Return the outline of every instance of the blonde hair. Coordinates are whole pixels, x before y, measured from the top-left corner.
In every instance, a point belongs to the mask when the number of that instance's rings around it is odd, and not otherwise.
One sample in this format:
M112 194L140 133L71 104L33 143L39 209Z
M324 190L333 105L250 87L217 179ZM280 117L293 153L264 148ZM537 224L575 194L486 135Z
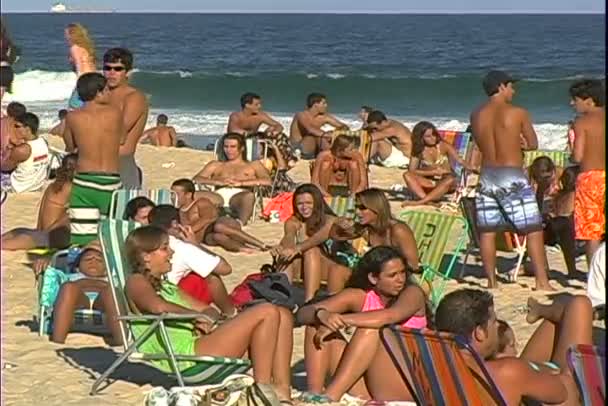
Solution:
M68 32L70 40L72 45L76 45L86 50L91 60L95 64L96 62L96 57L95 46L93 41L90 37L87 29L82 25L78 23L72 23L67 25L66 29Z
M377 217L378 228L385 230L391 226L392 214L391 216L390 205L384 193L379 189L375 188L371 188L362 191L356 194L356 199L364 206L375 213Z

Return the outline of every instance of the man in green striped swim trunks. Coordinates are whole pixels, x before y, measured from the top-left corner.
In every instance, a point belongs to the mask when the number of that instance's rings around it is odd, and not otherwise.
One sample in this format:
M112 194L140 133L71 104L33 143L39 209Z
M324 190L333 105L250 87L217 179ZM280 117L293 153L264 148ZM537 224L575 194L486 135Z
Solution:
M77 91L84 104L82 108L69 112L67 116L64 136L67 152L77 151L78 157L69 203L69 210L71 238L71 244L84 245L97 238L97 231L99 220L108 215L113 191L122 187L119 171L119 147L126 135L120 110L109 104L109 94L104 76L97 73L86 73L77 80Z

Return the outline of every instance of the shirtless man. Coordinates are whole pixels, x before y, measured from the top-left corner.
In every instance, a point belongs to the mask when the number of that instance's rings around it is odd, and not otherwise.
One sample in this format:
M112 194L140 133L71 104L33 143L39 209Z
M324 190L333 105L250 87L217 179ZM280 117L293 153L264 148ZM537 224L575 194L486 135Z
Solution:
M265 124L267 127L264 132L271 137L275 137L283 132L283 126L266 113L262 111L262 100L260 96L254 93L245 93L240 97L241 112L234 112L230 114L227 129L227 133L237 133L245 136L256 133L261 125Z
M370 132L372 143L370 154L371 161L388 168L407 168L411 154L412 146L412 135L409 129L401 123L395 120L389 119L380 111L376 110L369 113L367 119L367 128Z
M547 305L540 305L534 300L528 300L529 310L526 320L529 324L543 319L518 357L507 357L495 359L498 346L498 323L492 295L486 291L470 289L461 289L450 293L441 300L435 314L435 325L438 330L464 336L473 348L481 357L484 365L507 405L519 405L524 397L545 404L580 405L579 392L567 363L566 352L570 346L580 344L592 344L592 319L593 313L590 300L584 296L571 296ZM472 356L463 350L464 361L479 374L480 370Z
M243 225L247 223L253 214L255 199L254 193L246 188L261 186L268 186L272 184L269 174L260 161L248 162L243 157L245 144L242 135L234 133L229 133L223 137L223 150L227 161L211 161L193 178L195 182L215 187L215 193L223 198L224 207L228 207L236 214Z
M330 150L321 152L316 158L311 178L311 182L318 187L325 197L337 195L336 186L341 186L346 185L347 191L346 195L351 195L367 189L367 169L365 161L362 155L354 149L352 141L350 137L343 135L338 135L334 141Z
M264 243L252 236L242 231L239 222L226 216L221 216L217 207L207 198L195 198L195 185L191 179L180 179L173 182L171 189L176 193L179 204L181 224L190 226L195 234L198 241L210 246L220 246L230 252L251 252L251 249L264 250L268 248Z
M62 137L64 132L65 126L65 118L67 115L68 111L65 109L60 109L58 113L59 123L49 130L49 134Z
M507 74L501 71L490 71L483 80L483 88L489 99L472 112L470 119L473 137L481 153L482 159L479 184L475 202L477 213L478 229L480 233L480 248L483 265L488 278L488 288L496 288L496 233L515 230L518 234L527 236L527 249L535 269L536 290L553 290L549 283L546 267L547 262L544 244L542 220L534 192L523 168L523 156L522 149L533 150L538 146L537 136L532 126L529 114L525 109L511 105L515 91L513 87L514 80Z
M586 240L586 251L587 263L591 265L591 259L601 242L602 236L605 232L605 194L606 188L605 173L605 88L600 80L581 80L573 84L570 89L571 104L578 114L573 126L575 135L574 139L573 160L580 163L580 173L577 177L575 195L575 208L574 213L576 240Z
M55 248L59 249L66 248L69 243L69 221L67 210L77 158L77 154L68 154L63 159L61 165L57 170L57 175L55 179L46 189L41 199L36 229L24 228L16 228L3 234L1 245L2 250L24 250L36 248Z
M103 70L110 92L110 103L122 112L123 125L127 133L127 137L120 146L120 175L124 188L140 188L142 184L142 171L137 167L134 157L135 151L144 130L148 114L148 101L142 92L129 85L128 80L128 73L133 69L133 55L129 50L122 48L112 48L105 53L103 59Z
M165 114L159 114L157 117L157 126L144 131L141 141L149 139L151 144L156 146L167 147L175 147L177 144L177 135L175 129L171 126L167 126L168 118Z
M348 126L337 119L333 116L327 113L327 109L328 105L326 96L319 93L312 93L307 96L307 110L295 114L290 127L290 142L293 148L301 150L301 157L304 159L314 159L320 151L328 150L331 146L332 138L331 133L322 130L322 127L327 124L337 129L344 129L348 130Z
M71 239L71 245L85 245L97 238L98 223L102 216L108 215L113 191L122 187L119 171L119 149L127 136L123 123L123 116L118 108L110 104L110 95L105 77L98 73L87 73L80 76L77 82L77 90L80 98L84 103L84 107L68 112L64 136L66 143L66 151L71 152L78 148L78 157L69 204Z

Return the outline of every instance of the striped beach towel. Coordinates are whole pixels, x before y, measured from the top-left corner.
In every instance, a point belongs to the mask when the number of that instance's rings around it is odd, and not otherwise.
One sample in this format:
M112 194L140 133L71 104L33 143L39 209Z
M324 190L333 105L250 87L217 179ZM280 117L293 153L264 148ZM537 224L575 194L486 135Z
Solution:
M568 349L567 356L569 367L574 373L575 378L583 399L584 406L599 406L605 404L606 396L606 376L605 372L606 368L606 357L604 348L588 345L574 345Z

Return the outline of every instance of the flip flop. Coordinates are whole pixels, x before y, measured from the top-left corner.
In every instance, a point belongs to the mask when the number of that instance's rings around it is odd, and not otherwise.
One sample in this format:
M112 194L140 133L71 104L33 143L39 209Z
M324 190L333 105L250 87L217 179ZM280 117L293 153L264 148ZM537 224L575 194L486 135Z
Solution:
M302 392L302 393L299 398L300 401L304 403L316 404L331 403L336 403L331 399L323 394L319 394L308 392Z

